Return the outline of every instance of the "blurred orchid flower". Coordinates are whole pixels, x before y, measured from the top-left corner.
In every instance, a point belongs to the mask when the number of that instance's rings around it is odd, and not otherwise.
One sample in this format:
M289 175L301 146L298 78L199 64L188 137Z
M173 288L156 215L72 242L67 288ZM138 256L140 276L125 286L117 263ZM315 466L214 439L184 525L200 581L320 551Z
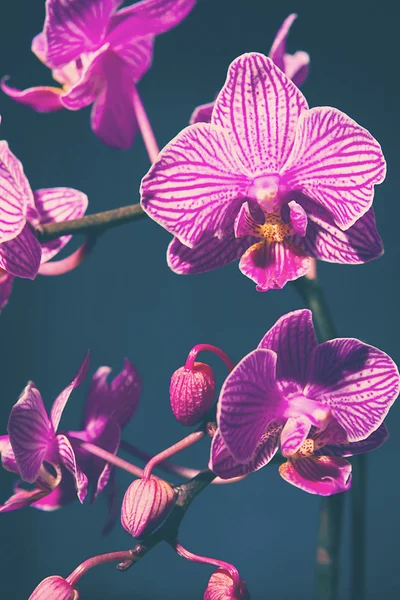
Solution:
M32 42L32 51L52 72L53 78L61 84L62 88L42 86L20 90L10 87L4 78L1 85L4 92L18 102L29 106L37 111L48 112L62 109L77 110L92 104L91 125L94 132L104 143L117 148L126 149L132 145L138 127L133 104L135 85L151 67L154 37L178 25L192 9L197 0L145 0L117 11L122 0L46 0L46 15L43 32L37 35Z

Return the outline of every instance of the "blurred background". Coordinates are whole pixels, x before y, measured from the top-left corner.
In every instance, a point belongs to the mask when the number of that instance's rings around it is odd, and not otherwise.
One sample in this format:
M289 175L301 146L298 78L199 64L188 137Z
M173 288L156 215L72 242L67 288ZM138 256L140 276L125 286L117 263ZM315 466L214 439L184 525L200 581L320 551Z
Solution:
M175 276L166 266L165 253L170 235L148 219L107 232L84 265L66 276L16 282L11 300L0 318L0 433L5 433L9 410L30 378L36 382L47 406L71 379L88 347L92 350L91 375L100 364L120 370L125 356L135 363L145 382L140 409L123 437L150 452L156 452L184 436L188 430L176 423L169 408L168 390L171 373L182 365L191 346L201 342L219 345L236 361L256 346L265 332L283 313L303 305L290 284L283 291L260 294L234 263L222 271L189 277ZM341 337L357 337L386 351L400 363L398 306L400 245L399 240L400 207L397 171L399 162L396 34L397 28L393 3L362 0L337 0L333 3L253 0L202 0L178 28L156 39L154 66L138 86L161 148L186 125L195 106L212 100L224 82L229 63L243 51L267 52L284 18L293 11L300 15L289 37L288 51L307 50L311 57L311 72L303 90L311 106L328 105L338 107L371 131L382 145L389 164L388 180L376 190L375 209L386 252L382 259L362 266L342 266L319 263L318 271ZM279 476L276 466L271 466L232 486L212 486L195 501L181 527L181 543L196 553L208 555L234 563L247 583L253 600L314 598L314 561L319 499L288 485ZM89 129L89 111L38 114L0 95L1 136L21 160L33 188L66 185L88 193L90 213L137 202L140 180L150 166L140 136L130 151L118 151L104 146ZM133 541L119 524L107 538L100 534L106 515L105 499L100 497L94 506L74 504L54 513L43 513L29 508L0 516L0 597L25 600L41 579L52 574L68 575L81 561L95 554L132 547ZM368 600L399 598L400 572L397 566L399 527L399 499L400 409L395 404L386 422L392 435L384 447L369 456L368 510ZM80 583L82 599L192 600L201 599L212 569L180 560L168 547L159 546L129 572L121 575L110 564L91 571ZM24 0L0 4L0 74L12 75L11 84L21 88L51 83L51 75L30 51L31 38L43 28L44 0ZM70 399L61 424L65 428L77 428L88 384L88 380ZM348 493L341 570L341 600L349 599L349 497ZM178 457L186 466L205 467L208 459L208 441ZM0 471L1 503L11 494L13 475ZM214 366L220 383L226 372L213 356L202 358ZM120 471L118 479L121 492L130 484L129 475ZM66 247L70 252L80 239Z

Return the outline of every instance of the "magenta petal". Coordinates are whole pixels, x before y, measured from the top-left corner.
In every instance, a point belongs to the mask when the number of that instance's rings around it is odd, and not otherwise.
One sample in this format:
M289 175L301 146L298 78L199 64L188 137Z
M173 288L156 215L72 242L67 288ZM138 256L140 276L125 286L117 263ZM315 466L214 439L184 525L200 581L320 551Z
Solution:
M2 438L0 446L1 459L3 468L8 471L19 474L19 471L14 452L11 445L9 440L9 436L1 436Z
M60 110L64 108L60 100L60 94L63 93L63 89L54 87L42 86L33 87L22 90L9 86L6 82L7 78L3 78L1 81L1 87L2 91L18 103L28 106L39 112L50 112Z
M71 442L66 435L59 434L56 438L60 459L63 465L71 474L74 479L77 494L80 501L82 504L87 494L88 485L88 481L87 477L78 464L74 450Z
M257 291L267 291L273 289L282 289L287 282L298 278L306 274L310 265L310 260L305 254L303 250L297 246L288 242L279 243L275 242L269 243L262 241L251 246L243 255L240 260L239 267L242 273L254 281L257 285Z
M36 190L34 193L34 200L38 215L38 224L42 225L54 222L60 222L80 218L84 215L88 205L88 200L87 195L75 189L59 187L61 188L51 188ZM72 236L64 236L41 244L42 250L42 254L41 263L46 262L56 255L68 242Z
M350 442L356 442L365 439L380 426L399 393L400 387L399 372L393 360L386 354L380 350L355 339L337 339L320 344L314 351L309 380L304 392L307 397L327 405L331 410L334 417L345 430Z
M33 508L47 512L52 512L72 503L76 500L77 496L75 481L69 471L63 468L62 471L62 479L58 486L49 493L31 504Z
M4 309L7 304L13 288L14 276L13 276L6 272L0 272L0 311Z
M227 134L220 128L203 123L199 123L186 128L162 150L153 166L141 182L141 204L147 214L179 239L183 244L192 247L202 240L203 235L214 235L219 238L226 236L233 225L236 212L246 195L250 183L245 171Z
M325 261L346 264L361 264L380 257L383 253L383 245L382 240L377 230L373 207L346 231L341 230L335 223L327 211L314 205L310 210L306 237L301 239L297 238L295 243L303 248L308 255Z
M86 376L89 365L90 353L88 351L80 366L76 375L72 381L59 395L54 402L51 410L50 417L55 432L57 430L63 411L72 391L82 383Z
M277 33L274 40L269 53L269 56L274 63L280 69L285 72L284 65L284 57L286 53L286 40L292 25L297 18L297 14L292 13L284 21Z
M37 488L31 490L25 490L21 489L14 494L2 505L0 505L0 513L4 513L9 512L20 509L33 504L36 501L48 493L41 489Z
M305 386L306 378L312 352L317 345L317 340L312 320L312 314L310 310L302 309L287 314L281 317L262 339L258 347L272 350L278 355L277 366L277 379L292 383L296 383L301 387Z
M167 259L168 265L175 273L182 274L196 274L203 273L223 267L239 259L253 241L251 237L236 239L233 231L221 240L212 236L205 236L192 248L187 247L175 237L169 245L167 252Z
M281 451L283 456L288 457L294 455L301 447L309 435L312 424L309 418L304 416L293 418L289 418L285 424L281 434L280 443L281 441Z
M106 450L112 454L116 454L120 443L121 429L117 422L113 420L107 420L101 434L97 438L93 439L93 443ZM93 499L96 499L108 483L113 469L113 465L95 457L92 458L94 467L91 468L90 479L95 487Z
M111 372L111 367L103 366L97 369L93 376L85 404L84 409L84 413L83 426L86 428L89 423L97 420L99 416L103 416L103 408L107 401L110 394L108 380L107 382L108 377Z
M328 445L323 447L320 453L336 456L347 457L359 454L363 454L374 450L382 446L387 440L389 436L389 432L383 422L374 432L365 439L358 442L337 444L338 445Z
M128 80L127 83L132 81L138 82L151 67L153 56L154 36L148 35L143 37L135 37L116 43L112 43L112 55L110 52L110 57L115 54L120 58L126 67L130 68L123 73L123 78ZM113 74L109 73L108 79Z
M288 159L294 141L297 124L300 114L308 108L307 102L300 91L270 59L261 54L253 53L242 55L231 64L225 84L217 98L212 115L212 124L221 126L228 130L237 151L243 162L253 175L264 175L278 172Z
M54 67L62 66L78 58L81 54L92 50L100 44L104 37L111 13L116 7L116 0L46 0L46 18L44 28L44 34L47 48L46 61Z
M27 206L33 202L32 192L20 161L14 155L9 148L7 142L1 140L0 145L0 243L10 240L17 236L25 226L26 220Z
M319 456L310 458L294 459L290 460L279 467L280 475L289 483L309 493L324 496L329 496L338 493L347 491L351 486L351 464L343 458L337 457Z
M329 211L338 227L345 230L355 223L371 206L374 195L374 186L384 180L386 172L386 163L380 146L369 132L339 110L328 107L318 107L303 113L299 120L292 152L281 173L287 186L292 190L297 189Z
M256 448L266 430L269 423L281 417L284 410L284 402L277 387L276 378L276 354L270 350L256 349L243 358L228 376L223 385L218 403L217 418L222 438L232 456L239 462L245 463L252 459Z
M105 79L104 85L93 106L91 116L91 123L92 129L99 139L110 146L122 149L128 149L132 144L138 129L137 121L133 105L134 81L129 68L116 56L110 53L104 57L102 67Z
M190 124L201 123L199 122L210 123L211 121L212 111L214 106L214 102L200 105L194 110L190 118Z
M270 462L277 451L279 443L279 436L282 426L276 422L272 422L267 426L266 430L257 446L252 459L246 463L240 463L235 460L229 452L219 432L214 435L211 447L211 452L209 464L209 468L216 474L223 479L228 479L248 474L256 471L260 469Z
M110 32L108 38L114 43L116 41L130 39L135 36L142 36L150 34L156 35L169 30L178 25L189 13L195 5L196 0L143 0L121 10L113 16L110 22Z
M291 79L296 86L300 87L308 77L309 69L310 58L308 53L302 51L298 51L294 54L285 54L283 58L284 67L283 70L286 75Z
M26 225L21 232L13 239L5 242L0 245L0 268L17 277L32 279L36 277L40 264L42 252L40 243L38 242L29 225Z
M301 205L294 201L290 201L288 204L290 217L290 221L292 225L294 233L303 238L306 234L308 221L307 217L307 213Z
M12 447L21 477L25 481L32 483L36 480L50 443L54 436L54 430L45 408L39 391L31 381L22 393L18 401L13 407L11 411L8 423L8 430Z
M67 91L61 97L62 104L69 110L79 110L93 103L103 89L106 82L103 68L104 58L108 52L109 48L109 44L105 44L99 49L90 55L78 81L69 87Z

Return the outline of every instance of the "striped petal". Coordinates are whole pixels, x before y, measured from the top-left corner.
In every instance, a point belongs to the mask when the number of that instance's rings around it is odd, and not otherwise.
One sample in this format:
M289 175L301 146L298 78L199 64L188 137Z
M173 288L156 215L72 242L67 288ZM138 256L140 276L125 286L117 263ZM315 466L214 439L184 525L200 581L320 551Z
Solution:
M4 271L0 273L0 312L4 309L7 304L13 288L14 276Z
M281 452L283 456L288 457L296 454L309 435L312 425L310 420L306 415L294 418L289 418L286 423L282 431L280 440L281 444Z
M347 457L366 453L377 449L385 443L389 437L389 433L385 424L383 423L374 432L365 439L361 441L352 443L330 444L322 448L321 453L325 455Z
M29 225L25 225L22 231L13 239L0 244L0 268L14 276L23 278L34 279L36 276L40 265L42 253L41 245L33 234Z
M200 123L186 128L161 151L157 160L142 181L141 192L141 204L147 214L179 239L184 244L192 248L205 234L223 238L232 229L237 210L245 198L249 184L249 180L229 138L221 128L204 123Z
M268 426L260 441L257 446L252 459L246 463L238 463L229 452L219 432L214 435L211 447L211 452L209 464L209 468L217 475L223 479L228 479L245 475L256 471L260 469L270 462L277 451L279 443L279 437L282 427L279 423L271 422Z
M35 589L30 596L28 600L79 600L79 593L64 579L58 576L52 576L43 580Z
M149 35L147 36L130 38L126 40L117 42L112 45L112 52L118 56L129 69L124 75L124 77L128 77L136 82L138 82L150 68L152 63L154 42L154 36Z
M280 418L284 410L284 402L277 387L276 378L276 354L269 350L257 349L243 358L228 376L223 385L218 403L217 418L222 438L230 453L238 462L245 463L250 461L270 422Z
M116 7L116 0L67 0L46 0L46 16L44 30L47 51L46 58L47 63L55 67L64 65L79 57L82 53L90 51L99 45L104 38L111 14Z
M229 68L227 80L216 101L211 122L227 129L243 162L253 175L264 175L278 172L287 161L293 145L299 115L308 108L307 102L299 90L270 59L261 54L252 53L242 55L234 61Z
M196 274L203 273L223 267L239 259L253 241L253 239L249 236L237 239L232 231L225 236L222 240L212 236L203 236L202 240L196 244L195 248L190 248L181 243L176 237L168 246L167 255L168 266L176 273L181 274Z
M286 242L281 243L275 242L269 243L262 241L251 246L243 255L239 263L239 267L242 273L254 281L257 285L257 291L264 292L274 289L282 289L288 281L294 280L304 275L308 271L310 264L310 259L299 246Z
M113 42L121 40L130 39L135 36L142 36L150 34L155 35L168 31L176 26L190 13L197 0L143 0L119 11L111 18L108 38Z
M7 77L6 77L1 80L0 86L3 92L17 102L24 105L28 106L38 112L51 112L64 109L59 97L63 92L62 88L47 86L39 86L28 88L24 90L20 90L10 86L6 83Z
M70 188L59 187L61 188L53 188L41 189L34 192L34 200L38 215L38 224L42 225L55 222L60 222L80 218L84 215L88 205L88 198L83 192ZM46 262L56 255L68 242L72 236L64 236L41 244L42 248L42 256L41 263Z
M72 85L68 87L68 91L61 95L61 101L63 105L70 110L79 110L93 103L104 88L106 81L104 70L104 59L109 49L109 44L104 44L100 49L90 54L78 80Z
M284 71L284 57L286 53L286 40L292 25L297 18L297 14L292 13L284 21L277 33L274 40L269 53L269 56L278 68Z
M58 434L56 438L59 455L62 464L71 474L74 480L77 494L80 501L82 504L87 494L88 484L88 479L85 473L83 472L78 463L76 457L72 442L66 435L62 435Z
M289 483L309 493L324 496L328 496L347 491L351 486L351 464L343 458L337 457L320 456L308 458L298 459L293 459L283 464L279 468L279 472L283 479Z
M47 494L47 492L42 489L38 488L34 488L33 490L26 490L22 489L13 494L4 504L0 505L0 513L4 513L9 512L23 508L31 505Z
M136 135L138 127L135 111L133 106L134 80L131 73L131 67L128 66L118 57L110 53L105 55L102 64L102 68L105 80L103 88L97 97L93 106L91 116L91 122L92 130L100 140L112 147L120 149L128 149L132 144Z
M384 180L386 172L386 163L380 146L369 132L339 110L328 107L318 107L305 112L299 120L293 150L281 173L284 183L291 189L300 191L329 211L338 227L346 230L371 208L374 195L374 186Z
M20 233L25 225L26 221L27 205L33 203L32 193L21 163L9 149L7 142L1 140L0 145L0 243L7 241L12 239Z
M31 504L33 508L46 512L51 512L59 509L76 501L77 495L75 484L75 481L69 471L68 471L63 467L61 468L62 478L58 486L49 493Z
M72 391L82 383L86 376L89 364L90 353L88 351L78 370L77 374L72 381L59 395L54 402L51 410L50 417L54 430L57 431L62 414L66 404Z
M54 437L54 430L45 408L39 391L33 382L29 382L18 401L13 407L11 411L8 423L8 431L10 438L10 442L13 450L20 475L23 480L32 483L37 479L42 464L47 452L50 443Z
M324 261L345 264L361 264L380 257L384 253L382 240L377 230L374 209L370 208L355 224L345 231L341 230L334 222L328 211L314 205L309 216L306 236L302 238L295 237L295 244L302 247L308 255Z
M211 121L212 111L214 106L214 102L204 104L197 107L193 112L190 118L190 124L201 123L199 122L210 123Z
M15 457L15 455L9 440L9 436L1 436L0 446L0 450L2 466L5 470L15 473L19 474L18 466Z
M295 383L300 387L304 387L310 362L310 358L313 351L317 344L317 340L312 320L312 314L310 310L302 309L287 314L281 317L262 339L258 347L274 351L278 355L277 364L277 376L279 381L283 380L288 383Z
M385 353L356 339L337 339L320 344L314 351L309 380L304 392L306 396L328 406L331 410L334 417L345 430L350 442L355 442L363 440L376 430L381 424L398 395L400 390L400 380L398 370L392 359Z

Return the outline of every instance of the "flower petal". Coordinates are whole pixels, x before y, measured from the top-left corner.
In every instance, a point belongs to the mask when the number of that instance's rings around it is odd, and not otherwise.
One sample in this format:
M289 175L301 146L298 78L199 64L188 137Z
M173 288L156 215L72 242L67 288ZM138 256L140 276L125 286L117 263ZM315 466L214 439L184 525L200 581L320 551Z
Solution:
M90 469L90 479L94 486L93 500L95 500L109 482L113 468L113 465L103 460L93 456L92 459L92 465ZM97 438L93 439L93 443L106 450L112 454L116 454L120 443L121 429L117 422L113 420L107 420L101 434Z
M59 187L36 190L34 193L34 200L38 215L38 224L42 225L55 222L60 222L80 218L84 215L88 205L88 199L85 193L71 188ZM68 242L72 236L68 235L41 244L42 250L42 254L41 263L46 262L56 255Z
M382 422L400 392L400 381L398 369L392 359L386 354L380 350L355 339L335 339L319 345L314 352L309 378L309 382L303 393L309 398L325 404L330 408L334 417L345 430L351 443L363 440L376 430Z
M306 234L307 228L308 223L307 214L303 207L295 201L290 201L288 204L289 209L290 221L292 225L294 233L303 238Z
M121 149L128 149L132 144L138 129L137 121L133 105L134 83L130 68L118 57L110 53L104 57L102 65L105 81L103 88L96 99L92 109L91 118L92 130L101 141L113 147Z
M4 513L20 509L33 504L33 503L41 498L47 494L47 492L43 490L38 488L34 488L33 490L26 490L22 489L17 492L10 497L4 504L0 505L0 513Z
M12 291L13 284L14 280L14 276L13 276L8 273L4 271L4 272L0 273L0 311L4 309L7 304Z
M287 482L309 493L324 496L329 496L338 493L347 491L351 486L351 464L343 458L337 457L319 456L309 458L293 459L279 466L279 473Z
M270 462L277 451L279 443L279 435L283 426L276 422L272 422L267 426L266 430L257 446L252 459L246 463L239 463L232 457L223 441L219 431L214 435L211 447L211 452L209 464L209 468L216 474L223 479L228 479L248 474L256 471L260 469Z
M75 481L69 471L68 471L63 467L61 468L62 474L62 479L58 486L42 498L32 503L31 507L47 512L52 512L72 503L76 500L77 496L75 485Z
M232 231L226 235L222 240L212 236L205 236L198 242L194 248L190 248L181 243L177 238L174 238L168 247L167 254L167 262L172 271L179 274L196 274L203 273L223 267L239 259L253 241L253 239L249 236L237 239Z
M104 68L104 58L109 50L109 44L104 44L101 48L90 54L78 80L72 85L68 89L61 97L62 104L69 110L79 110L93 103L102 91L106 83Z
M285 72L284 65L284 57L286 53L286 40L292 25L297 18L297 14L293 13L288 16L284 21L277 33L274 40L269 53L269 56L278 68Z
M63 465L71 474L75 482L76 491L80 502L83 503L84 500L87 494L88 484L88 479L86 475L82 470L78 464L72 442L66 435L59 434L56 438L60 459Z
M20 90L10 86L6 83L7 77L4 77L1 81L0 85L3 92L17 102L32 108L38 112L50 112L60 110L64 108L60 100L60 96L63 92L62 88L46 86L39 86L28 88L24 90Z
M305 309L295 311L291 312L281 317L262 339L258 347L273 350L277 355L277 374L278 380L283 380L290 383L295 383L302 387L305 385L309 363L309 359L314 349L317 345L317 340L312 320L312 311Z
M281 452L283 456L288 457L294 455L301 447L309 435L312 424L310 420L306 415L294 418L289 418L285 424L281 434L280 443L281 441Z
M123 72L123 79L133 80L136 84L150 68L152 63L154 42L154 36L148 35L143 37L139 37L129 38L112 45L112 55L116 54L123 62L125 66L129 67L129 71Z
M0 145L0 243L10 240L19 234L25 226L26 221L27 205L33 203L32 193L21 163L9 149L7 142L1 140Z
M264 175L278 172L286 162L293 146L297 124L300 114L308 108L307 102L300 91L270 59L261 54L251 53L240 56L230 65L226 82L217 98L212 115L212 124L219 125L227 129L231 135L234 144L243 162L253 175Z
M276 354L270 350L256 349L243 358L228 376L222 387L217 408L217 419L222 437L231 455L239 462L245 463L251 460L257 447L270 422L282 416L284 409L284 402L277 387L276 378Z
M68 581L58 576L51 576L43 580L35 589L30 596L28 600L79 600L79 593L70 585Z
M104 37L112 11L116 8L116 0L67 0L46 0L46 16L44 30L47 51L46 58L47 63L55 67L64 65L77 58L83 53L92 50L100 44Z
M190 118L189 124L201 123L199 122L210 123L211 119L212 112L215 102L211 102L206 104L200 105L194 110Z
M337 226L345 230L355 223L371 207L374 195L374 186L384 180L386 172L386 163L380 146L370 133L341 111L328 107L317 107L303 113L299 120L292 152L281 174L286 185L292 190L297 189L328 210L331 214Z
M88 370L89 364L90 352L88 351L80 366L76 375L72 381L59 395L54 402L51 410L50 417L55 432L57 430L63 411L72 391L82 383L86 376Z
M33 382L29 382L18 401L13 407L11 411L8 423L8 431L12 448L14 452L19 472L23 480L32 483L36 480L50 443L54 436L54 430L45 408L39 391Z
M331 444L323 447L321 453L328 455L335 456L347 457L359 454L363 454L374 450L382 446L387 440L389 436L389 433L384 422L374 432L365 439L358 442L343 444Z
M12 448L11 444L9 440L9 436L1 436L1 440L0 449L2 465L5 470L18 474L19 474L19 471L14 452Z
M291 79L296 86L300 87L308 77L310 59L309 54L303 51L296 51L293 55L289 54L285 54L283 58L284 67L283 70L286 75Z
M345 231L336 226L329 212L314 204L308 213L309 217L306 236L300 239L296 237L295 243L303 248L308 255L325 261L346 264L361 264L380 257L383 253L383 244L376 227L374 209L372 208L353 225Z
M110 22L110 31L108 37L113 43L119 40L130 39L135 36L142 36L150 34L157 35L165 32L175 27L190 13L197 0L143 0L119 11L112 18Z
M278 243L277 242L269 243L262 241L251 246L243 255L240 260L239 267L242 273L254 281L257 285L257 291L267 291L273 289L282 289L286 283L302 276L308 271L310 264L310 260L301 248L288 242Z
M141 190L141 204L147 214L179 239L183 244L192 247L199 242L204 234L213 235L222 239L232 229L236 212L246 195L249 184L249 180L229 138L222 129L205 123L200 123L186 128L161 151L157 160L142 181Z
M42 252L40 243L32 232L29 225L25 225L22 231L15 238L5 242L0 245L0 268L17 277L32 279L36 277L40 264Z

